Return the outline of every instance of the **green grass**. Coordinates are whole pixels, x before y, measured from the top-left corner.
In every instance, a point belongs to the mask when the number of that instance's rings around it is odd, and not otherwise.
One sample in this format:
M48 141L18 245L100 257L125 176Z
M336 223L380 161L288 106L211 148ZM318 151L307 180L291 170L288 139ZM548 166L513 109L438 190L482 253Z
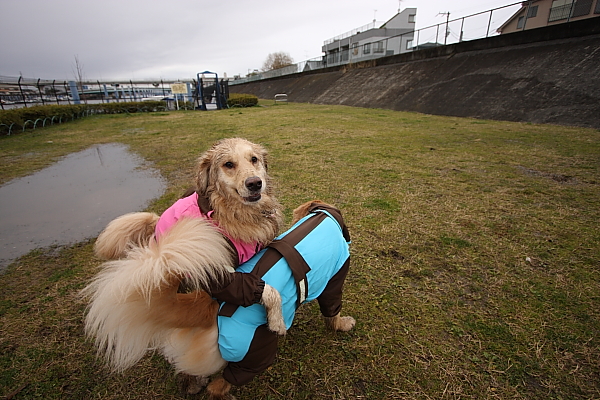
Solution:
M294 206L316 197L342 208L352 235L352 268L345 287L344 313L356 317L358 326L349 334L326 332L315 304L302 307L289 334L282 340L276 364L248 385L233 392L242 399L600 399L600 182L600 131L588 129L444 117L381 110L290 103L286 105L204 112L192 111L146 114L95 116L65 124L0 138L0 183L31 173L70 153L96 143L124 142L160 170L169 183L166 193L148 208L160 214L192 183L193 164L200 153L218 138L240 136L265 145L270 153L269 167L289 220ZM23 399L45 398L160 399L195 398L180 394L173 370L159 355L151 355L123 375L111 375L95 357L94 348L81 334L85 306L76 295L95 272L100 262L93 257L91 241L68 247L35 250L17 261L0 278L0 395Z

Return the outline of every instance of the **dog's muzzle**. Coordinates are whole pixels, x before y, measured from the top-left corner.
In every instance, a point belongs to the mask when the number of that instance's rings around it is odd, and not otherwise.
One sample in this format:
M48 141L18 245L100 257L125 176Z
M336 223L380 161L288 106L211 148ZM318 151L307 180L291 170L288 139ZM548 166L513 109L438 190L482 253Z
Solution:
M244 197L244 200L251 202L255 202L261 199L261 195L263 184L262 179L256 176L246 178L245 186L249 193L248 197Z

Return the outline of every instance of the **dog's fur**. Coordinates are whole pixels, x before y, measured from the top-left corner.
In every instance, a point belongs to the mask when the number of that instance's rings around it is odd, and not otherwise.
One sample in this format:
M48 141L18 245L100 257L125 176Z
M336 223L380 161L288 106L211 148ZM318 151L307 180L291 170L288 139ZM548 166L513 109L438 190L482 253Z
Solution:
M226 364L219 351L217 317L219 306L205 291L199 290L188 293L178 293L177 288L180 281L184 279L199 287L208 274L223 274L222 264L228 262L227 243L215 229L207 229L207 221L200 219L182 219L157 242L152 239L148 246L134 248L128 251L127 258L105 262L102 270L82 293L91 299L86 320L86 333L94 338L100 354L104 355L110 366L116 371L122 371L132 366L144 356L149 348L156 348L168 359L187 381L187 393L197 393L209 382L208 377L222 370ZM231 385L220 376L206 386L210 399L218 400L233 399L230 393ZM353 317L342 317L338 315L325 319L326 326L332 330L349 331L355 324ZM302 218L313 201L294 210L294 219ZM196 243L205 243L216 251L208 256ZM279 296L278 292L266 285L264 296Z
M86 334L94 339L99 352L115 371L122 371L132 366L142 358L150 348L159 349L178 371L193 377L189 392L197 391L208 382L206 377L218 372L227 364L220 355L217 342L218 330L216 319L218 305L204 289L233 269L229 244L213 223L203 219L181 219L156 242L153 233L159 216L151 213L132 213L113 220L98 238L95 248L96 254L107 261L101 266L101 271L81 293L90 300L85 323ZM196 192L207 200L214 211L212 218L232 238L247 242L256 241L266 246L277 234L282 223L281 207L273 195L273 189L267 171L266 151L261 147L241 139L226 139L218 143L202 155L198 163ZM281 334L285 333L285 325L281 317L279 293L266 284L261 302L267 309L270 329ZM211 399L230 399L230 384L220 377L207 386ZM332 329L345 331L351 329L355 322L351 317L338 317L326 318L326 325ZM248 185L248 179L260 178L262 186ZM182 282L192 290L185 293L177 292ZM294 210L294 217L299 218L307 212L300 209Z
M172 233L158 244L153 238L159 216L153 213L142 212L126 214L112 221L99 236L95 245L95 252L98 257L109 261L102 265L102 270L82 293L91 300L86 319L86 329L89 335L94 336L99 350L116 370L122 370L134 364L146 353L148 347L161 342L165 327L197 326L197 321L192 314L204 321L205 314L212 311L211 307L203 308L197 293L193 295L176 293L183 278L187 286L193 288L206 288L210 282L218 282L226 272L238 265L232 265L230 247L216 226L225 231L235 240L268 244L277 234L283 221L282 208L273 195L273 185L268 173L267 151L261 146L239 138L220 140L199 158L196 169L196 190L209 208L214 210L212 224L204 220L182 221L175 226ZM264 294L267 301L273 302L270 315L278 315L277 292L267 288ZM285 333L284 323L273 316L273 329L279 333ZM128 343L128 337L136 336L139 340ZM178 313L171 313L170 309L177 309ZM249 179L256 183L248 186Z

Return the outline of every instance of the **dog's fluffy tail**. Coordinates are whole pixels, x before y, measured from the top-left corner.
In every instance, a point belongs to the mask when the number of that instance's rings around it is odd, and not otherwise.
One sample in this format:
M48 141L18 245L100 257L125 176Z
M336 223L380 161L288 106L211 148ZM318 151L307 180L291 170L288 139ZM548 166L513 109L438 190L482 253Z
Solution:
M161 308L156 306L156 302L173 301L180 280L185 280L188 286L197 288L206 287L223 276L231 266L231 254L227 242L211 223L201 219L183 219L173 226L161 239L159 243L152 239L147 246L133 247L126 252L128 257L105 262L101 266L101 271L81 293L90 300L85 321L85 330L87 335L94 338L100 355L104 355L109 365L116 371L122 371L132 366L141 359L149 348L157 346L169 332L168 327L158 322L162 319L152 313Z
M113 260L125 257L128 249L135 247L143 247L147 246L154 233L159 216L153 213L145 212L134 212L119 217L110 222L97 239L95 245L95 254L100 258L106 260Z

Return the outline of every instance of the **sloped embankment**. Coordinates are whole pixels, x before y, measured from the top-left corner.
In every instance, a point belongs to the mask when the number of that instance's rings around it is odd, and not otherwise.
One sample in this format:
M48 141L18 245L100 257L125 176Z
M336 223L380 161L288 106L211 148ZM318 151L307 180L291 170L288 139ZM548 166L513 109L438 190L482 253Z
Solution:
M287 93L289 101L391 109L441 115L472 117L488 119L581 126L600 128L600 17L574 23L540 29L474 41L377 60L370 65L353 65L340 69L331 69L232 86L231 92L254 94L260 98L271 99L276 93Z

